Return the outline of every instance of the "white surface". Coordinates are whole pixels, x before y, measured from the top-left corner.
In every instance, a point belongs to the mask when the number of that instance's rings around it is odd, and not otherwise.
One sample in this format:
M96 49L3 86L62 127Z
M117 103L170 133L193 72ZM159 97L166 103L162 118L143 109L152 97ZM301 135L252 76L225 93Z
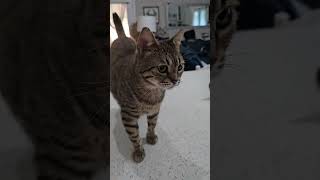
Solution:
M197 179L202 180L210 180L210 118L210 99L208 86L210 77L210 69L208 67L203 69L191 72L184 72L181 84L172 90L168 90L160 111L158 123L156 130L158 137L158 142L154 146L146 144L144 145L146 156L143 162L139 164L134 163L131 158L132 147L121 121L119 111L119 107L110 94L110 114L111 130L110 134L111 158L111 180L118 180L193 180ZM141 138L145 138L147 126L146 117L142 117L139 122Z
M137 22L137 28L138 32L141 32L144 27L148 27L149 28L151 32L156 32L157 28L156 29L157 23L156 25L156 20L155 16L139 16Z
M320 42L320 17L318 12L306 15L301 19L289 26L272 30L266 30L243 32L236 35L230 50L233 55L228 63L233 64L228 66L225 70L215 81L214 99L212 112L215 128L210 130L215 134L214 155L214 171L216 180L296 180L304 179L309 180L320 180L320 146L319 142L320 132L320 90L316 84L316 71L320 64L319 58Z

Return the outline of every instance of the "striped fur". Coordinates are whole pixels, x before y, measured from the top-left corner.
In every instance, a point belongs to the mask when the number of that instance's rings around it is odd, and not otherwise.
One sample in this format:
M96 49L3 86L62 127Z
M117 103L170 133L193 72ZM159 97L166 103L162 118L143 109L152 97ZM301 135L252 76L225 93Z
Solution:
M156 144L158 138L155 131L161 103L164 97L166 90L178 85L183 71L184 61L179 51L181 39L183 34L181 30L175 37L170 40L162 43L157 42L153 35L148 28L144 28L137 38L129 38L124 36L122 25L116 13L113 16L118 35L119 37L111 44L111 91L121 108L121 115L123 124L134 148L133 155L133 161L138 162L143 161L145 154L139 133L138 118L147 113L148 124L147 139L147 143L152 144Z
M37 171L38 180L89 180L97 170L105 166L107 145L104 137L106 136L105 132L101 131L100 132L88 125L87 128L74 126L73 128L80 128L76 131L72 132L71 129L69 133L64 131L52 133L49 129L45 130L48 132L39 132L36 134L42 134L37 136L33 136L33 142L35 146L35 162L38 168ZM52 128L56 130L53 126Z
M34 162L36 170L36 180L89 180L94 173L101 168L105 169L109 162L109 128L107 123L109 116L107 108L109 104L109 94L105 93L109 91L108 65L106 61L105 42L107 41L105 33L105 18L107 7L107 1L93 0L81 0L73 1L57 0L51 1L35 0L31 1L23 0L19 1L1 0L0 37L0 92L7 104L19 123L34 145ZM105 82L99 87L91 85L85 86L83 82ZM82 95L75 95L75 91L79 92L81 89ZM12 178L5 178L1 174L0 179L14 179ZM27 180L26 176L20 178ZM99 90L104 92L99 94Z
M211 32L211 43L213 47L211 54L211 58L213 61L211 64L214 72L218 71L223 68L226 58L225 54L228 47L236 30L236 27L238 15L236 9L239 4L239 0L212 0L210 6L210 12Z

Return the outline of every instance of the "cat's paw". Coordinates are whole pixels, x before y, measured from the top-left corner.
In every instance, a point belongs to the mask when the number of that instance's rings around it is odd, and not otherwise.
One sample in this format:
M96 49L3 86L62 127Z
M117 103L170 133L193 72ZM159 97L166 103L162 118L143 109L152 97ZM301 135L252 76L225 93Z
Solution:
M146 140L148 144L155 145L157 142L158 138L156 134L147 134L146 139Z
M137 163L139 163L143 161L145 157L145 152L143 148L139 149L137 149L133 152L132 157L133 155L133 160Z

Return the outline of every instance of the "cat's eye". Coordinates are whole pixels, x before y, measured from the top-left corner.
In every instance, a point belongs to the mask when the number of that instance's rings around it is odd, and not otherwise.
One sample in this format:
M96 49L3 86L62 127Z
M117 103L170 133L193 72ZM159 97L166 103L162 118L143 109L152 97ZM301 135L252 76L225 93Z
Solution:
M179 71L183 70L183 66L180 64L178 67L178 71Z
M159 68L158 69L160 73L166 73L168 68L166 65L161 65L157 67Z

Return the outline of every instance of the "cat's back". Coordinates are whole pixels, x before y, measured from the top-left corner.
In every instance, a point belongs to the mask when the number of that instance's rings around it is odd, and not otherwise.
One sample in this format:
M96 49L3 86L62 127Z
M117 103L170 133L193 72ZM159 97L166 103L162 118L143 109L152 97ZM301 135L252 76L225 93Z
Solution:
M129 58L136 54L136 48L137 50L136 42L132 39L128 37L120 37L122 38L117 38L111 45L111 51L110 49L111 57L111 61L112 61L118 58L122 59L125 58Z
M121 79L125 79L130 78L131 74L131 72L135 64L137 47L136 42L132 39L128 37L121 37L123 38L118 38L112 43L110 52L111 60L111 82L112 80L114 84L115 83Z
M121 102L125 99L132 102L136 99L132 99L133 95L129 93L130 92L130 87L129 83L131 83L134 76L134 69L136 61L137 49L136 42L132 39L128 37L122 37L118 38L112 43L110 53L111 67L110 65L111 75L111 91L116 100ZM128 98L129 95L132 98Z

